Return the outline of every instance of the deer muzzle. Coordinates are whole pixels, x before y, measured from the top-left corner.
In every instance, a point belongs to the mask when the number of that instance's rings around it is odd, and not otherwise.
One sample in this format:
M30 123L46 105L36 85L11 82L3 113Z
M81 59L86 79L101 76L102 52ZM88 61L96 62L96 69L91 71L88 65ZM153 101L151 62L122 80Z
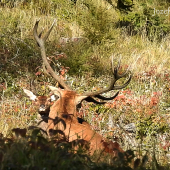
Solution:
M41 110L41 112L46 110L46 109L45 105L40 105L39 110L40 112Z

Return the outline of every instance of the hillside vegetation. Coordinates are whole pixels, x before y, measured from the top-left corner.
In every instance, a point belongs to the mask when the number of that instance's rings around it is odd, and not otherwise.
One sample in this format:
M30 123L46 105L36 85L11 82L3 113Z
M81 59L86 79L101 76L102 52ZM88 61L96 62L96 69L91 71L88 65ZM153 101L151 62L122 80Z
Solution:
M75 154L71 146L61 143L62 147L58 147L50 141L42 136L38 130L29 130L28 127L36 124L37 116L37 112L23 92L23 88L31 90L38 95L45 95L49 93L48 85L58 86L55 80L48 75L44 70L39 48L33 37L33 27L36 20L40 18L39 31L44 30L45 33L56 18L57 21L46 43L46 50L50 64L56 72L62 76L69 85L80 93L87 90L95 90L108 86L109 79L111 75L111 58L116 67L119 60L121 60L121 65L120 72L128 69L134 74L131 82L126 88L121 90L117 98L102 106L84 102L81 112L85 119L91 124L93 128L104 136L111 140L116 139L120 144L124 150L132 150L134 155L130 152L133 156L135 160L135 169L169 169L170 155L169 149L170 143L169 131L170 127L170 29L170 0L111 0L0 0L0 119L0 169L74 169L104 169L133 168L129 164L128 160L121 158L117 160L108 159L106 160L99 155L89 156L86 152L81 150ZM135 125L134 133L129 133L124 128L131 123ZM111 96L117 92L111 92L105 96Z

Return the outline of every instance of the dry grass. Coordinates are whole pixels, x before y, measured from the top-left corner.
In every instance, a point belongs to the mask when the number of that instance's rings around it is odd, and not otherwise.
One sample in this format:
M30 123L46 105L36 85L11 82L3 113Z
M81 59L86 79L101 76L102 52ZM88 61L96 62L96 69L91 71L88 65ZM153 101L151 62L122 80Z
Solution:
M130 68L134 74L131 84L124 90L122 90L118 98L106 105L101 107L92 105L85 104L82 111L86 119L91 123L93 127L105 136L112 138L113 136L117 136L124 149L132 149L136 151L136 157L141 157L148 153L149 157L149 164L151 164L152 158L154 152L153 145L155 139L156 143L156 157L160 164L164 165L169 163L169 159L165 156L169 151L169 139L168 135L169 131L170 99L170 45L170 41L169 37L165 37L161 42L155 41L150 41L143 35L138 35L131 37L124 32L120 34L121 30L117 30L115 34L117 34L115 40L110 42L104 41L101 46L92 46L93 51L92 58L103 66L107 71L110 66L110 57L113 53L115 61L121 57L123 68L131 67ZM40 15L36 9L0 8L1 13L0 16L0 31L4 36L7 32L11 33L14 28L21 31L11 36L15 36L21 40L29 39L33 39L32 33L32 29L36 19L41 17L41 26L45 28L45 30L50 27L51 24L56 16L48 15ZM36 112L20 90L20 98L11 94L11 98L3 96L0 102L0 131L6 136L10 135L10 130L14 128L25 128L35 123L36 117ZM77 36L81 36L84 32L75 23L71 23L60 16L59 15L57 23L52 32L49 40L52 42L58 42L60 36L72 37ZM87 89L91 89L99 83L99 88L106 86L108 79L101 77L89 77L89 75L85 75L82 77L71 77L68 82L73 82L74 88L81 92ZM128 137L131 135L124 131L123 127L129 123L135 123L137 130L140 134L136 132L135 137ZM166 135L166 140L162 140L161 134ZM19 84L18 87L22 89L23 85ZM164 147L159 146L164 142ZM119 17L115 16L115 20ZM12 53L12 57L16 56ZM98 111L101 115L97 115ZM2 92L5 93L5 88ZM84 79L85 76L87 80ZM111 95L111 93L106 95Z

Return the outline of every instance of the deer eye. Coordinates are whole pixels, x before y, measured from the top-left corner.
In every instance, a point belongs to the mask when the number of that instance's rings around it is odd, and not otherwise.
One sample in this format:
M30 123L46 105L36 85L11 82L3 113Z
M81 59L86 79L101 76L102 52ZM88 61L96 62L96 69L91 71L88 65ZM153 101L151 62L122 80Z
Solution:
M39 100L35 99L33 100L36 102Z

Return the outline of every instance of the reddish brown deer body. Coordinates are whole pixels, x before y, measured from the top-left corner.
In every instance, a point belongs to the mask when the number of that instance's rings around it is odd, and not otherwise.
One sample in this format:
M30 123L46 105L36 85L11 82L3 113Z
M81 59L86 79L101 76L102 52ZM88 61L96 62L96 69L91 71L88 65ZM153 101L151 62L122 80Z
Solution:
M129 79L123 85L119 86L115 85L116 81L121 78L126 76L128 72L121 74L117 74L120 66L120 61L116 68L113 68L113 61L112 64L112 68L113 74L110 85L106 88L93 92L87 92L83 94L79 94L71 89L53 70L47 60L45 49L45 41L48 37L53 27L54 23L46 34L42 39L41 32L38 36L37 30L39 21L36 21L34 28L34 36L40 48L43 61L48 71L58 82L63 89L57 88L52 86L48 86L57 97L58 95L58 100L52 105L50 110L48 122L48 128L47 133L48 131L49 136L54 135L55 129L63 131L65 136L69 141L73 141L79 139L89 142L91 154L97 149L100 149L112 154L115 155L117 151L122 152L122 149L120 148L118 143L108 142L99 134L95 132L87 122L83 121L80 123L77 118L76 111L77 107L83 100L90 101L96 103L102 104L106 102L97 102L93 97L104 100L111 100L115 98L118 94L118 92L113 96L109 98L103 97L101 94L114 90L122 89L128 85L130 81L132 76L130 75Z
M76 104L77 99L82 98L74 91L70 91L58 89L54 87L50 86L49 86L52 91L56 94L60 91L61 96L60 97L51 107L51 111L50 111L48 123L49 135L53 135L53 130L55 129L59 129L63 131L68 141L74 141L78 139L82 139L86 141L90 142L90 152L93 153L97 149L103 150L108 153L112 153L114 155L118 153L116 152L120 152L124 151L120 148L118 143L108 142L105 141L107 140L103 138L100 134L96 133L86 121L84 121L80 123L75 115L76 111L76 107L77 103Z

